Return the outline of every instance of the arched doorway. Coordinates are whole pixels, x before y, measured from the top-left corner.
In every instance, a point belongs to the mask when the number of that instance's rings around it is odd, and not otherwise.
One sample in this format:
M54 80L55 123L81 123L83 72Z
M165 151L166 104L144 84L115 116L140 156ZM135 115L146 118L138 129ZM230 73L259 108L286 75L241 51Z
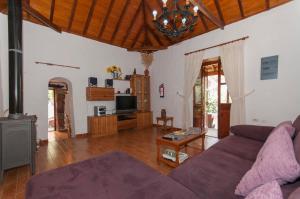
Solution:
M50 141L63 139L67 139L74 136L74 125L73 104L72 85L70 81L64 78L58 77L51 79L48 84L48 140Z

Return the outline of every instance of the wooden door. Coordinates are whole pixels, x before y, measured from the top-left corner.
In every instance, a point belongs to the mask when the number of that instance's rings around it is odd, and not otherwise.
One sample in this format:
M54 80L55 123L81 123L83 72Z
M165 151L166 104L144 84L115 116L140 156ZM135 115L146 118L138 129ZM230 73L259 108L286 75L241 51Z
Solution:
M65 125L65 91L55 90L55 125L55 130L58 131L64 131L66 130Z
M231 104L229 103L225 103L227 104L220 104L219 116L219 125L218 134L218 138L221 139L229 135L230 127L230 112Z
M230 125L230 116L231 100L227 87L226 80L223 72L222 69L221 61L219 61L218 80L218 138L221 139L229 135Z

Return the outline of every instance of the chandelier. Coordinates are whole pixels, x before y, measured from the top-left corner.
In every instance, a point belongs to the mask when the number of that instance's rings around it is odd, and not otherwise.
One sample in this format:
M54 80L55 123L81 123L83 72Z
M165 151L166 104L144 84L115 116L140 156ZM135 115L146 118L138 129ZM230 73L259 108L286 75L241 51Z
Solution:
M157 10L153 10L153 20L156 27L159 31L168 36L173 37L177 37L181 35L183 33L189 31L193 31L195 25L197 21L198 10L198 6L194 6L191 10L190 0L185 0L185 5L183 6L178 5L178 0L172 0L174 1L173 5L173 9L168 10L167 3L168 0L162 0L163 6L162 10L162 14L158 16L158 14Z

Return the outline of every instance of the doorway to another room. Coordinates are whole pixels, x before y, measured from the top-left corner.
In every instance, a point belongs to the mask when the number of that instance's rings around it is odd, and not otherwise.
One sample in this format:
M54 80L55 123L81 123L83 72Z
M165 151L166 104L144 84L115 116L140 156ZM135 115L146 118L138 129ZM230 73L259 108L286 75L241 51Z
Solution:
M193 122L195 127L201 127L207 129L207 136L220 139L225 137L229 135L230 121L230 108L231 100L228 92L224 74L222 68L221 62L219 58L207 60L203 62L199 76L194 86L194 94L193 117Z
M67 139L73 136L73 131L72 133L73 125L73 115L72 102L71 83L67 80L63 78L54 78L49 81L48 88L48 140L51 141L58 140Z

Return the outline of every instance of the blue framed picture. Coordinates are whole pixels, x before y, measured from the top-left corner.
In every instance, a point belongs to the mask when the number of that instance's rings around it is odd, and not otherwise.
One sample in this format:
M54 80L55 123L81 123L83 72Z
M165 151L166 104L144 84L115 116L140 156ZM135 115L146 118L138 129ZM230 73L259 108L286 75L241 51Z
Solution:
M261 80L265 80L276 79L278 78L278 60L279 56L277 55L275 56L265 57L261 59Z

